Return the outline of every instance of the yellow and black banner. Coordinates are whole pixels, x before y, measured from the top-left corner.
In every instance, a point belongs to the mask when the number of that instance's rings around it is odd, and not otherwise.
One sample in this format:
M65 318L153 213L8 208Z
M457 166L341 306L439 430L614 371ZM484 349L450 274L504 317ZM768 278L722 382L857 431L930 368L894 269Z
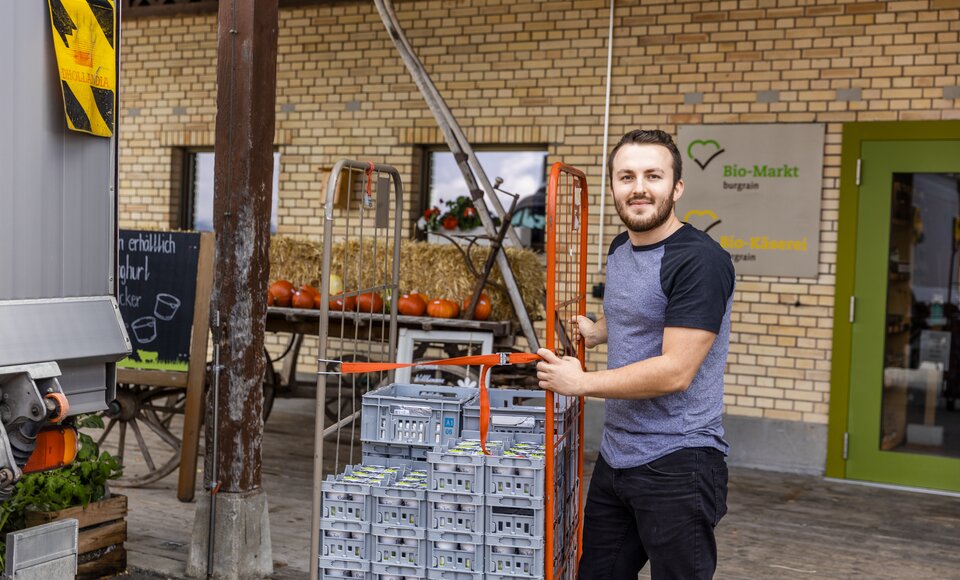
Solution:
M113 0L48 0L55 48L67 122L70 129L95 135L109 137L113 135L116 103L115 8Z

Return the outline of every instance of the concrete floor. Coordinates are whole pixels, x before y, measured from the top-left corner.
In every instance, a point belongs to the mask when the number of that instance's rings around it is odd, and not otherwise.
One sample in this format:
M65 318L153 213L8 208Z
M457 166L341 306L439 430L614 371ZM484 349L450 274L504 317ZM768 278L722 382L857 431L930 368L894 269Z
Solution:
M720 560L716 578L775 578L782 580L795 578L960 579L960 498L826 481L820 477L731 468L729 511L717 530ZM278 400L267 426L264 441L263 485L268 493L276 579L308 578L313 401L299 400ZM195 505L176 500L176 472L149 488L121 490L129 496L127 549L132 578L183 578Z

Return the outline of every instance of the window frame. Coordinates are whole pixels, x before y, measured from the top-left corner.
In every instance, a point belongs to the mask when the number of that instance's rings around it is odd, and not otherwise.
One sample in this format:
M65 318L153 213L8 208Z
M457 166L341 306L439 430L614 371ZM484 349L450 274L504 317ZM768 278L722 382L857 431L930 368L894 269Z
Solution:
M180 192L179 197L180 206L178 212L176 228L186 231L202 231L195 229L195 216L196 192L194 188L196 180L196 167L195 158L198 153L215 153L214 147L181 147L179 148L181 158L179 162L181 166ZM279 176L276 176L277 186L276 194L278 203L276 216L277 228L275 232L271 227L271 235L278 234L280 227L279 202L280 192ZM272 154L281 156L276 163L278 173L282 165L282 154L278 148L274 148ZM273 216L273 199L271 199L271 220ZM174 161L178 162L175 156ZM216 231L212 227L211 231Z
M451 153L449 147L441 144L421 146L420 174L422 177L418 193L419 197L418 212L415 219L419 219L430 206L433 157L433 153ZM548 178L549 160L551 153L548 145L540 143L524 143L520 144L489 144L477 145L472 147L475 154L490 152L538 152L542 151L544 155L542 185L546 186ZM426 233L416 230L417 239L426 239ZM497 176L487 175L492 185ZM535 195L535 191L528 195ZM441 211L446 211L441 206Z

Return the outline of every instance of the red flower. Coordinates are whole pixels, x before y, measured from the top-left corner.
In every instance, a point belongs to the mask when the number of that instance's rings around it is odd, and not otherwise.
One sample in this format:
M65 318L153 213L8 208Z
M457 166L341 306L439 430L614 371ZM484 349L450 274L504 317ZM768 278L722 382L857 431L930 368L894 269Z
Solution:
M476 212L475 208L471 207L466 207L464 210L464 216L467 218L472 218L476 216Z

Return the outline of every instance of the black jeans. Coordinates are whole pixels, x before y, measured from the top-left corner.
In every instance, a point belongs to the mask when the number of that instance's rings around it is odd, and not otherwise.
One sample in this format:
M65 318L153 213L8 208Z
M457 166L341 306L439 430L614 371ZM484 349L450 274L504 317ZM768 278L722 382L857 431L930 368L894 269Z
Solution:
M636 580L639 571L650 561L652 580L682 579L683 580L712 579L718 562L714 528L726 512L727 481L728 475L724 455L711 447L683 449L641 466L627 469L613 469L599 456L594 470L585 505L582 555L579 565L578 580Z

